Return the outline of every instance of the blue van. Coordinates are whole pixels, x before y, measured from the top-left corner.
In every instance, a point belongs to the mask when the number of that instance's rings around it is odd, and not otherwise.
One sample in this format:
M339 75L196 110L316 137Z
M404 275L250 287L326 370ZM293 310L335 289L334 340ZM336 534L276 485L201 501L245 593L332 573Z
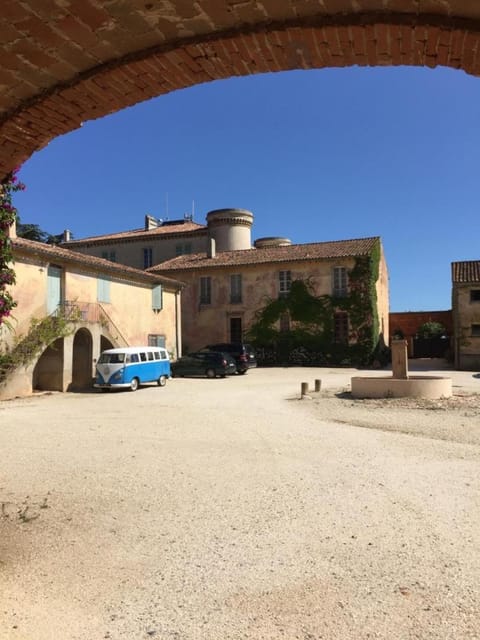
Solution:
M165 348L146 346L118 348L103 351L96 365L96 380L93 387L103 390L127 388L135 392L141 383L156 382L160 386L165 386L167 380L171 375L170 362L168 353Z

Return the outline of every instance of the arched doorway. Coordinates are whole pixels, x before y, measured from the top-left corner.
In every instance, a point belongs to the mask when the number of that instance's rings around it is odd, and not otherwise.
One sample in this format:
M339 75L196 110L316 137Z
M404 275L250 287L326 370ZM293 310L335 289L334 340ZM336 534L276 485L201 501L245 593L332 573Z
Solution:
M92 342L92 335L87 329L81 328L75 334L73 342L72 361L72 381L69 390L78 390L90 387L92 383L92 355L93 351Z
M64 340L60 338L46 348L38 360L34 368L32 379L32 388L36 390L63 391L63 372L64 350Z
M104 351L105 350L114 348L114 346L110 340L106 337L103 335L101 335L100 340L100 353Z

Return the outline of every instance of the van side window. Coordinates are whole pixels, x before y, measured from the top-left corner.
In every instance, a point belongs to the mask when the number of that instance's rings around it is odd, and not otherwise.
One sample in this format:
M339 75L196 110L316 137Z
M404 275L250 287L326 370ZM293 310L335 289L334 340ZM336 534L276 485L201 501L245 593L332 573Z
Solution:
M132 354L131 355L131 361L132 363L137 362L139 362L139 358L138 354L134 353Z
M160 354L162 360L167 359L167 355L165 351L161 351Z
M141 352L140 355L140 359L142 362L146 362L147 360L146 354L143 352Z
M149 361L153 361L154 359L154 357L153 352L149 352L147 353L148 359Z
M154 356L155 360L159 360L160 359L160 355L159 352L154 352Z

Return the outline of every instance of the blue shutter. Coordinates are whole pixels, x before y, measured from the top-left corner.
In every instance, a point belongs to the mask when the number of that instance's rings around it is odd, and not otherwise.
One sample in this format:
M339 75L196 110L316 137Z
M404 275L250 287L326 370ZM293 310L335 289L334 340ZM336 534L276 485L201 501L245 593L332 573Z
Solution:
M62 303L62 268L49 265L47 272L47 313L50 314L56 311L58 306Z
M99 302L110 303L110 280L104 277L98 277L97 282L97 298Z
M152 308L154 311L158 311L162 310L163 306L163 294L162 285L156 285L152 290Z

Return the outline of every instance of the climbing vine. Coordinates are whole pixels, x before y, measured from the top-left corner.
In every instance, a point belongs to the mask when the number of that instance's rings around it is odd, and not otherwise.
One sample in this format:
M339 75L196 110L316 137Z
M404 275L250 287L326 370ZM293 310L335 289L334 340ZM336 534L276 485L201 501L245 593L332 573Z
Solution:
M18 170L14 170L3 179L0 183L0 325L7 324L7 320L16 304L11 294L6 288L15 284L15 271L10 267L13 259L9 234L9 228L17 220L17 211L12 202L13 193L24 190L26 186L19 181L17 176Z
M10 373L18 367L27 365L35 359L48 346L54 344L56 340L72 334L76 324L81 318L81 313L77 307L63 307L54 315L47 316L41 319L33 318L31 319L28 333L17 338L12 348L5 353L0 355L0 383L4 381Z
M381 344L379 332L376 285L379 276L380 248L379 242L368 256L356 256L354 266L349 272L349 295L345 297L337 297L329 295L315 296L311 281L296 280L292 282L289 293L284 297L268 301L264 308L257 312L256 319L249 331L248 339L254 343L260 353L274 351L278 362L292 361L292 353L306 364L326 364L367 365L380 356ZM348 343L336 343L334 333L334 317L337 312L348 313L349 323ZM276 326L283 314L287 314L292 324L290 331L280 331Z

